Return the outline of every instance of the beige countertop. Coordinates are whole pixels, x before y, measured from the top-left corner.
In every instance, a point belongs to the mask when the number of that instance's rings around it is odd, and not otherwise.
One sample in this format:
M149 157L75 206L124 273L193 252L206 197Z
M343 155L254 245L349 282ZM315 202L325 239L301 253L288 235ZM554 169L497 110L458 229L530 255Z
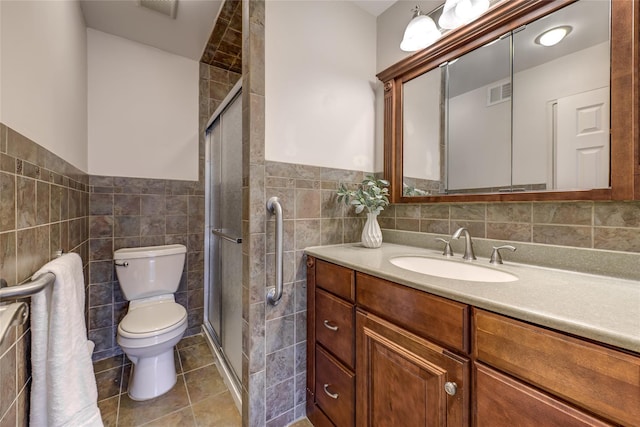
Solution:
M414 272L397 267L389 261L392 257L417 255L444 259L440 251L384 242L381 248L369 249L356 244L311 247L306 249L306 253L321 259L430 293L554 329L640 353L640 281L630 280L508 262L498 266L490 265L487 258L479 258L474 263L514 274L520 279L514 282L492 283L446 279ZM467 262L456 256L451 262Z

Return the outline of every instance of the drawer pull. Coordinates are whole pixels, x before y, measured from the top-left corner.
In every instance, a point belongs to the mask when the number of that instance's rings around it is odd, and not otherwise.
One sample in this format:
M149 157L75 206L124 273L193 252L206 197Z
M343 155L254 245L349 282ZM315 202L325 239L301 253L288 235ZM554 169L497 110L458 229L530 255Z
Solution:
M330 393L332 392L328 391L328 388L330 384L324 384L323 387L325 393L330 397L334 399L338 399L339 395L338 393Z
M457 390L457 384L454 382L446 382L444 385L445 392L449 395L453 396L456 394Z
M333 331L336 331L340 328L337 326L331 325L328 320L324 320L323 323L326 328Z

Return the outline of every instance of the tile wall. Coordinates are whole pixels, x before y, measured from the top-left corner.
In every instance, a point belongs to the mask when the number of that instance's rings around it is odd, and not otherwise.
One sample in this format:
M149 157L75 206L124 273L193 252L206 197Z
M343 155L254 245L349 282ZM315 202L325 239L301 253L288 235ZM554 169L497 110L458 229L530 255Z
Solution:
M382 212L379 221L382 228L433 233L451 234L459 227L467 227L473 237L588 248L634 252L640 252L640 202L524 202L502 203L436 204L400 204L392 206Z
M265 161L265 195L267 199L276 195L280 200L283 208L284 242L284 264L283 268L284 286L283 298L277 306L265 305L265 322L264 326L265 344L264 352L265 364L266 410L265 417L267 426L284 426L305 415L306 387L306 261L303 250L310 246L359 242L364 218L355 215L354 210L337 201L336 191L340 182L350 185L361 182L364 177L364 172L352 171ZM267 214L265 272L266 288L273 287L275 282L275 219ZM251 296L252 301L264 299L264 294Z
M80 254L85 268L85 279L88 259L88 175L7 126L0 124L0 276L11 286L25 282L60 249ZM30 357L30 331L28 323L23 327L11 328L0 348L0 427L10 427L27 425L31 378Z
M176 296L176 301L186 307L188 315L188 327L186 336L200 332L203 317L204 295L203 283L204 271L204 192L200 182L99 176L91 176L89 180L90 186L89 209L89 263L88 321L89 339L95 342L94 361L122 353L115 340L118 324L127 312L128 304L121 292L113 266L113 252L119 248L175 244L184 244L187 248L184 272Z
M123 299L113 267L113 251L123 247L130 247L179 243L188 247L184 273L176 297L177 301L186 307L188 312L188 328L186 335L199 333L204 313L204 208L205 204L204 185L205 126L211 115L240 78L239 74L202 63L200 67L200 95L199 122L200 130L199 181L178 181L172 180L95 176L90 176L89 225L90 249L88 329L90 339L96 343L93 360L99 360L122 353L115 340L118 323L127 312L127 302Z
M240 79L241 75L237 73L200 62L200 132L201 138L204 138L204 133L205 127L209 119L233 87ZM200 153L205 153L202 149Z

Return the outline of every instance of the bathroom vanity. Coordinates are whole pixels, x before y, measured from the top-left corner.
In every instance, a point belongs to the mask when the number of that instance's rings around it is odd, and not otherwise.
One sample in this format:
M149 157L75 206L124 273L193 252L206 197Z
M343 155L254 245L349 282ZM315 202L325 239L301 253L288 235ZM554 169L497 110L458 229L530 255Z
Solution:
M307 415L315 426L429 425L448 426L597 426L614 425L637 426L640 422L640 282L509 263L491 269L516 276L516 280L505 282L485 282L449 279L399 268L389 260L410 256L444 260L438 251L385 243L381 249L369 250L356 244L309 248L307 252L308 331L307 336ZM488 267L487 259L474 262Z

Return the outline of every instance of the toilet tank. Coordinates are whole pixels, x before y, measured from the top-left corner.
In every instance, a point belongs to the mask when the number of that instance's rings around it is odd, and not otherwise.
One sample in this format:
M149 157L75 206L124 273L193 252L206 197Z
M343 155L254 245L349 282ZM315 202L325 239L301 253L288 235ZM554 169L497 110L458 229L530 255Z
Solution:
M176 292L179 286L185 260L186 248L183 244L118 249L114 253L114 262L119 283L125 298L129 300L133 300L166 294L172 294Z

